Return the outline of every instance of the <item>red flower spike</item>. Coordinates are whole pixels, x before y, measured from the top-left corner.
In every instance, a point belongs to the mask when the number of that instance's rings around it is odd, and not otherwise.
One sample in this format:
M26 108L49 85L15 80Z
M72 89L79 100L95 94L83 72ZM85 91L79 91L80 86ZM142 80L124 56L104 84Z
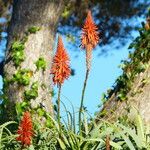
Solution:
M82 29L82 34L81 39L82 43L82 47L86 49L91 50L98 44L99 40L99 34L97 30L98 30L98 29L93 20L91 13L91 11L88 11L87 17L85 21L85 23Z
M85 49L86 49L86 58L87 68L90 69L90 67L92 56L92 51L91 53L92 49L94 49L95 48L99 41L99 34L97 30L98 30L98 29L93 20L91 13L91 11L88 11L88 12L84 25L82 29L81 42L82 47Z
M17 141L21 141L22 145L25 146L25 145L28 146L31 144L31 140L33 135L33 127L31 117L29 112L27 111L26 111L23 116L23 117L19 126L19 128L17 132L19 136L17 137Z
M64 83L64 80L69 78L70 74L71 74L71 70L69 64L70 62L69 57L64 47L62 40L62 39L59 35L58 39L57 50L55 55L53 59L53 62L51 70L51 74L53 74L53 80L54 84L57 84L59 86Z

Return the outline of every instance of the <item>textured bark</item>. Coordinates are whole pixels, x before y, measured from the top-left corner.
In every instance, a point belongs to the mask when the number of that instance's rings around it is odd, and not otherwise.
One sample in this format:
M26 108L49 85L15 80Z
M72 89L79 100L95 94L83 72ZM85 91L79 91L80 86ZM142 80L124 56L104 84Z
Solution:
M57 25L61 14L63 9L63 0L14 0L13 11L11 22L8 31L8 40L7 47L5 64L4 68L5 78L11 79L18 69L14 65L12 58L11 46L13 42L17 39L18 40L22 39L25 35L25 33L29 28L33 26L42 28L34 34L30 34L27 41L25 43L25 47L24 51L26 59L20 64L20 69L26 68L24 69L29 69L33 71L33 75L31 78L29 86L24 86L20 87L16 83L10 84L7 90L7 95L11 105L15 104L17 102L23 102L23 94L26 89L30 89L31 84L36 81L38 82L38 97L34 100L31 101L31 106L34 108L42 104L47 112L53 113L51 98L50 74L50 70L52 59L54 42L56 33ZM41 55L46 60L47 64L45 71L40 70L36 72L36 67L35 63ZM41 85L46 85L43 89Z
M137 112L139 112L143 119L145 123L146 124L150 124L150 62L147 64L149 64L148 68L145 71L145 72L139 74L135 79L132 87L130 91L127 95L127 100L123 101L118 101L116 95L117 95L117 91L113 93L109 100L104 104L102 111L106 111L106 115L104 115L103 119L111 121L115 121L120 117L127 115L132 119L134 119L135 115L133 111L132 112L133 108L137 110ZM98 116L96 120L98 121L100 121L98 120L102 118ZM147 82L145 83L142 82L146 79Z

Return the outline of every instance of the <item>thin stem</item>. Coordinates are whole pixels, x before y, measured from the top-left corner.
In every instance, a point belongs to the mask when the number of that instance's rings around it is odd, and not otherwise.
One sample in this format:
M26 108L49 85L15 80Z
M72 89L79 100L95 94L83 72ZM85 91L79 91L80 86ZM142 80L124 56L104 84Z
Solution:
M61 129L60 116L60 97L61 89L61 85L59 86L58 95L58 109L57 116L58 122L60 133L61 136Z
M81 135L81 116L83 108L83 104L85 92L86 87L89 73L90 70L88 69L87 68L86 73L85 79L82 91L81 102L79 112L79 132Z

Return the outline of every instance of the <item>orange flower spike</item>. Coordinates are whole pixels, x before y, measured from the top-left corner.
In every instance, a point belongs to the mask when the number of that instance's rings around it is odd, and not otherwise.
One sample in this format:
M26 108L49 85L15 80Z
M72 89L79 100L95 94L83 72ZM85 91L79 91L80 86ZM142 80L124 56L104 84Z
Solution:
M53 62L51 70L51 74L53 74L53 80L54 84L57 84L59 86L64 83L64 80L69 78L70 74L71 74L71 70L69 64L70 62L69 57L64 47L62 40L62 39L59 35L58 40L58 41L56 53L53 59Z
M81 37L82 47L86 49L91 50L94 48L95 48L99 41L99 34L97 30L98 30L98 28L95 24L92 17L91 12L92 11L88 11L88 12L84 25L82 29L82 35Z
M17 141L21 141L22 145L25 146L25 145L28 146L31 144L31 140L33 135L33 127L31 117L29 112L27 111L26 111L23 116L23 117L19 126L19 128L17 132L19 136L17 137Z
M84 25L82 29L81 44L84 49L86 49L86 65L88 70L90 70L91 65L92 53L92 49L94 49L98 43L99 41L99 34L97 30L98 30L98 29L93 20L91 13L91 11L88 11L88 12Z

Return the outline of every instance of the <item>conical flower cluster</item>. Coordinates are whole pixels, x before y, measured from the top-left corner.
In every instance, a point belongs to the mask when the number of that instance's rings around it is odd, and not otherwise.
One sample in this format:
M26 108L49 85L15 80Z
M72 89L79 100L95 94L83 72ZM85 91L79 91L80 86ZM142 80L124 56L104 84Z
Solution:
M31 140L33 135L33 127L31 117L29 112L27 111L26 111L23 116L23 117L19 126L19 128L17 132L19 136L17 137L17 141L21 141L21 144L24 146L29 146L31 144Z
M68 55L64 47L62 40L62 39L59 35L58 39L57 50L55 55L53 59L52 69L51 70L51 74L53 74L53 80L54 84L57 84L59 86L64 83L64 80L69 78L70 74L71 74L71 70L69 64L70 64L70 60Z
M82 29L81 42L82 48L86 49L86 60L87 68L90 69L91 62L92 56L92 51L91 53L92 49L94 49L95 48L99 41L99 36L98 29L93 20L91 13L91 11L88 11L88 12L84 25Z

